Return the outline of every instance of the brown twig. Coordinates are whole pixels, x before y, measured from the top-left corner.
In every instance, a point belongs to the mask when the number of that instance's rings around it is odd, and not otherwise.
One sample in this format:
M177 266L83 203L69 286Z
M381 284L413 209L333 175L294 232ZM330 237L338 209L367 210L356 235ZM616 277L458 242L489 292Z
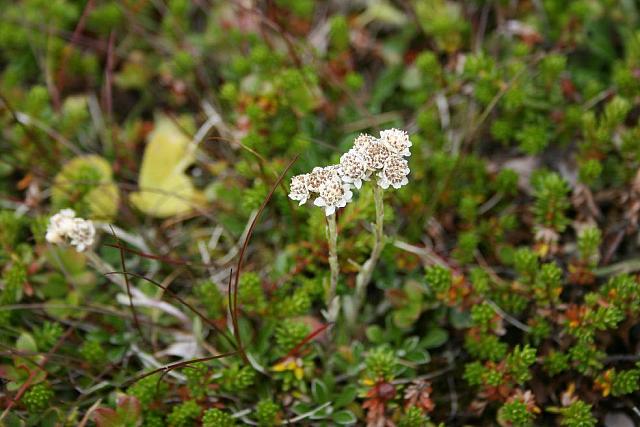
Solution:
M238 350L245 362L249 363L249 361L241 341L238 320L238 301L237 303L240 276L246 251L254 230L257 224L259 218L269 202L288 171L298 159L300 155L296 155L289 163L272 186L267 196L259 208L256 215L249 228L247 234L245 241L241 248L239 253L235 276L233 282L233 311L232 320L234 332L236 339Z

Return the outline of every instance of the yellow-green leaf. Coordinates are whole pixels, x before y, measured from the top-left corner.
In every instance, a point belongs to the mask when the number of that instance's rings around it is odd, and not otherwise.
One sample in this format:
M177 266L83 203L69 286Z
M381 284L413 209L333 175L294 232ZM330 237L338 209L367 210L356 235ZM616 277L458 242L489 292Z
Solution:
M171 119L160 115L156 120L154 129L149 136L147 145L144 153L139 179L139 192L131 194L130 199L134 206L146 214L160 218L164 218L188 212L203 201L203 196L194 186L190 178L184 172L195 160L193 149L190 145L191 141Z
M77 211L79 216L98 220L111 221L116 217L119 201L119 191L113 180L113 174L110 164L102 157L95 155L83 155L75 158L65 164L62 169L55 177L52 192L53 205L58 209L70 207Z

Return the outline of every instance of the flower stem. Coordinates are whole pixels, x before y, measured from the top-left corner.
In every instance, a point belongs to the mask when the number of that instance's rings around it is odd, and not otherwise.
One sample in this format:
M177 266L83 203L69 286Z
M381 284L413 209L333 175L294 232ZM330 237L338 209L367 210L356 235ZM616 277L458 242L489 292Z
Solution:
M336 215L334 214L327 216L327 224L329 253L330 275L330 284L328 289L326 302L328 307L332 302L336 293L339 272L339 268L337 250L337 232Z
M374 196L376 219L373 232L374 238L374 242L371 254L362 266L356 278L355 299L354 304L353 315L357 316L359 310L363 303L366 296L366 289L371 280L373 272L379 259L385 243L383 228L384 217L383 194L383 190L379 185L374 185Z

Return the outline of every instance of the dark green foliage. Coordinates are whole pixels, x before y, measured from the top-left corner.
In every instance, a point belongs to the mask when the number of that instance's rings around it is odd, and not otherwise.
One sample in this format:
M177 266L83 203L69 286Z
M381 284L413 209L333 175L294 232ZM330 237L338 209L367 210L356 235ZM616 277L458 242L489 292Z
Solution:
M534 184L535 191L534 195L536 199L533 210L538 225L552 229L558 232L564 231L569 221L566 215L566 211L570 205L568 197L569 188L566 182L557 173L547 173L540 176Z
M509 423L508 425L523 427L533 425L533 422L535 415L528 411L525 403L517 400L507 403L501 407L498 414L498 418L504 422Z
M427 425L428 417L423 413L421 409L415 406L411 406L413 407L408 408L398 423L398 427L424 427Z
M270 427L275 426L279 424L280 416L280 407L276 403L271 400L267 399L263 399L256 405L255 412L255 417L257 421L259 426L264 427Z
M24 394L23 401L29 412L33 414L39 414L45 411L49 406L51 400L54 396L54 392L48 384L44 383L40 383L30 387Z
M93 365L101 366L106 363L106 355L105 350L99 341L92 339L86 339L79 349L80 354L85 360Z
M286 319L282 321L277 328L275 334L277 353L283 356L303 342L307 336L312 332L308 325L299 321Z
M640 389L640 369L637 368L618 372L612 370L611 393L612 396L620 396L633 393Z
M569 427L592 427L596 425L596 421L591 412L591 406L580 400L578 400L566 407L561 409L560 412L562 416L559 425Z
M536 350L528 346L521 347L517 345L510 355L508 355L506 362L510 375L512 376L516 383L522 384L531 378L531 374L529 367L536 361Z
M206 394L209 383L210 372L208 366L203 362L190 365L182 370L183 375L185 375L191 396L196 399L202 399Z
M384 347L378 347L369 352L365 360L366 368L366 375L371 379L375 381L378 380L386 380L388 381L392 379L397 368L398 360L391 349Z
M200 302L206 309L208 316L215 319L224 314L225 304L226 303L224 295L220 291L217 285L210 281L205 281L200 283L195 287L194 292Z
M260 313L267 309L266 299L260 277L255 273L244 273L241 277L239 283L238 298L239 302L246 311Z
M427 269L425 276L425 279L429 287L437 294L441 294L446 293L451 285L452 280L452 276L450 271L444 267L436 265Z
M166 383L160 381L159 375L151 375L135 383L127 389L127 394L137 398L142 406L147 407L151 405L151 403L160 398L167 392L168 387Z
M256 373L251 367L247 366L242 367L238 364L233 364L233 365L222 370L220 380L218 380L223 390L232 393L236 393L248 389L254 384Z
M185 427L192 426L200 415L201 409L195 400L189 400L175 406L167 417L167 425L171 427Z
M202 418L202 423L203 427L232 427L236 426L235 420L231 416L231 415L219 409L213 408L215 409L210 409L205 412Z

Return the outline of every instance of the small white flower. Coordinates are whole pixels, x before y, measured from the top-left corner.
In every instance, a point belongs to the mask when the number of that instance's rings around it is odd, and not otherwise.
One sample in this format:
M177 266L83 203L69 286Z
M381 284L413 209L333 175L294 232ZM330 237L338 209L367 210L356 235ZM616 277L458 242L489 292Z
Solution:
M82 252L93 244L95 235L95 228L92 221L80 218L76 218L73 220L74 226L68 235L71 245L75 247L78 252Z
M394 155L387 158L381 171L378 175L379 179L378 184L381 188L386 189L391 186L397 190L408 183L408 179L407 177L410 172L407 160L398 155Z
M340 157L340 171L343 181L347 183L352 183L357 189L361 188L363 180L368 180L370 173L367 161L364 155L359 151L355 149L351 149Z
M95 228L92 221L75 217L75 212L71 209L64 209L50 218L45 238L49 243L59 244L68 243L74 247L80 253L93 244L95 235Z
M344 183L339 177L335 177L328 180L322 184L319 193L319 197L315 199L314 204L325 209L326 216L334 214L337 208L345 207L347 203L351 201L353 194L350 185Z
M49 242L56 244L62 243L68 234L74 227L73 220L75 217L75 211L71 209L64 209L52 216L49 221L45 238Z
M309 197L308 180L309 174L303 174L292 177L291 181L290 188L289 198L296 201L299 201L299 205L305 204Z
M368 169L373 170L378 170L382 168L385 162L392 154L386 145L384 145L380 140L374 139L369 142L364 149L360 151L365 159Z
M354 143L354 148L359 151L364 152L370 144L377 141L378 140L374 137L368 134L360 134L359 136L355 138Z
M380 141L392 152L404 156L410 156L411 154L409 149L412 145L407 132L402 130L393 128L386 130L380 132Z
M322 185L326 182L339 177L339 165L332 165L325 167L315 167L312 172L308 174L307 181L307 186L308 190L312 192L319 193Z

